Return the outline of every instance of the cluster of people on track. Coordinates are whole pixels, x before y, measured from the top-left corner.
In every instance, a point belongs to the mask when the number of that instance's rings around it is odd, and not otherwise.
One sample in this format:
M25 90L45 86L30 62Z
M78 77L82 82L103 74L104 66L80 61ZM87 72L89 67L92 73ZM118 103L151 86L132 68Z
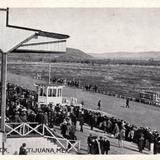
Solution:
M99 93L107 95L116 97L124 99L128 99L129 101L133 101L146 104L152 105L156 105L156 104L152 98L149 98L145 99L140 96L140 93L137 93L136 96L130 95L128 98L128 92L126 92L122 94L117 94L116 91L107 91L103 89L104 88L99 86L99 85L92 83L92 84L88 82L84 82L84 80L74 79L75 78L71 79L57 78L54 77L53 79L53 83L56 83L68 85L69 87L73 87L81 89L84 89L86 91L90 91L94 93ZM128 108L128 107L129 106L125 107Z

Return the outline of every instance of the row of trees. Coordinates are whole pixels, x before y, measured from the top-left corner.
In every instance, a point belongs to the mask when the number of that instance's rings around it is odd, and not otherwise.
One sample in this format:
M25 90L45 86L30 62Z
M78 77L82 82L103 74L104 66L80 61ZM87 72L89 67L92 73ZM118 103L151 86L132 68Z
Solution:
M124 60L116 59L53 59L50 61L54 63L58 62L62 62L75 63L82 63L94 65L99 64L107 65L107 64L128 65L135 65L150 66L160 66L160 60L149 59L147 60L136 60L122 59Z

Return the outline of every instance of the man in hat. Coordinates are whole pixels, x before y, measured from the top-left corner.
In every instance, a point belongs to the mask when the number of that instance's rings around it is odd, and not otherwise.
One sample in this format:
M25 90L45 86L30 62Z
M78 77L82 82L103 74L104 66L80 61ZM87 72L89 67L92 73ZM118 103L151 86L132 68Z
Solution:
M19 150L19 155L27 155L26 144L27 143L23 143Z
M67 121L64 119L63 123L60 125L61 130L61 134L64 135L62 136L66 138L67 125Z
M101 108L101 100L99 100L98 103L98 110L102 109Z
M139 151L141 154L144 148L144 135L145 134L141 133L140 138L138 140L138 145Z
M90 132L90 136L89 134L87 141L88 145L88 154L91 154L92 141L92 134Z
M101 154L104 154L105 146L104 147L105 142L103 137L100 136L99 139L100 151Z
M110 149L110 141L106 138L104 138L104 154L108 154L108 152Z
M14 118L14 122L21 123L22 121L19 114L20 114L19 111L16 111Z
M126 101L126 108L129 108L129 98L127 98Z

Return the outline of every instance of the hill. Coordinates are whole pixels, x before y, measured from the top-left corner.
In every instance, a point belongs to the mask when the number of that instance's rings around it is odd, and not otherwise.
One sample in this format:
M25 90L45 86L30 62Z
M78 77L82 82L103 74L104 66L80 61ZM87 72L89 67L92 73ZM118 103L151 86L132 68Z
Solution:
M89 55L82 51L78 49L68 48L66 50L66 54L63 54L58 57L57 58L57 59L64 60L72 60L77 59L75 60L80 59L91 59L92 57L93 56Z
M160 60L160 51L150 51L146 52L111 52L101 53L97 54L99 53L92 54L94 53L89 53L89 55L91 55L96 58L101 59L105 58L106 59L131 59L142 60L146 60L151 59Z
M57 53L59 54L51 53L27 53L23 52L19 53L12 53L8 55L8 60L11 61L28 61L32 62L39 61L52 62L56 60L63 60L61 61L78 59L82 60L83 59L89 59L93 57L89 55L82 51L78 49L71 48L67 48L66 51L66 53Z

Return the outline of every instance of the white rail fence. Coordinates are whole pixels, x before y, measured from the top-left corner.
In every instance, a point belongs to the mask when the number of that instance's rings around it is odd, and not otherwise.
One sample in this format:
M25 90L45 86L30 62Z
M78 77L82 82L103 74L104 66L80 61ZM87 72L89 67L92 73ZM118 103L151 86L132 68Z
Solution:
M26 122L28 123L7 123L5 124L6 130L6 136L8 137L13 136L17 136L22 137L38 135L48 139L52 142L56 143L58 145L67 152L74 151L78 153L80 150L80 141L76 140L71 140L63 138L63 137L54 131L53 131L48 127L44 124L30 123Z

